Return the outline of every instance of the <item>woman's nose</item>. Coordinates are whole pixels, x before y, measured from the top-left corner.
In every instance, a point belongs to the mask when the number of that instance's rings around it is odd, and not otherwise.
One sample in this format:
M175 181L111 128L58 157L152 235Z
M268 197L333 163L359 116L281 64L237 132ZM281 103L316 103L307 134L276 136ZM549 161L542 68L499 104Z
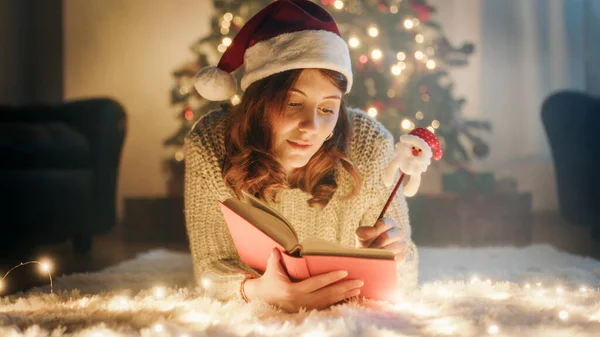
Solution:
M312 131L316 131L318 124L317 112L315 108L314 110L310 110L305 112L302 116L302 118L299 124L299 129L302 131L308 132Z

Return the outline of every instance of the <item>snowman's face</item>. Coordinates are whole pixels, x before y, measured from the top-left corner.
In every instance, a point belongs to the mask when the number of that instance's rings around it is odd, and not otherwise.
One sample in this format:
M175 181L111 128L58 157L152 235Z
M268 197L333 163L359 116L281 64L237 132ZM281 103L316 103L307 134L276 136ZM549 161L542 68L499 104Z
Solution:
M425 172L431 161L431 156L429 151L425 151L417 145L406 142L398 142L395 147L396 151L396 159L400 165L400 169L405 173L411 175L419 174Z
M423 153L422 149L419 147L415 145L412 145L411 148L411 153L414 157L418 157L422 155Z

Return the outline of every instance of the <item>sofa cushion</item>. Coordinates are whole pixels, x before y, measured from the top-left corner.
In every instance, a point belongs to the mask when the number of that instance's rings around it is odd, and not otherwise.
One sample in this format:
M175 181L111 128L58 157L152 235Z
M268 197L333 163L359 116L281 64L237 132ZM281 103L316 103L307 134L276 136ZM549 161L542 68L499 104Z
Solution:
M21 170L12 170L0 171L0 203L2 207L2 213L0 217L0 228L3 232L0 236L0 246L4 246L13 241L22 242L26 237L29 245L38 239L63 239L76 232L88 232L95 220L90 215L90 209L94 195L94 176L92 169L23 169ZM0 248L0 256L2 256L2 248Z
M69 169L88 168L91 164L91 156L89 143L81 133L62 122L29 123L17 122L0 123L0 169Z

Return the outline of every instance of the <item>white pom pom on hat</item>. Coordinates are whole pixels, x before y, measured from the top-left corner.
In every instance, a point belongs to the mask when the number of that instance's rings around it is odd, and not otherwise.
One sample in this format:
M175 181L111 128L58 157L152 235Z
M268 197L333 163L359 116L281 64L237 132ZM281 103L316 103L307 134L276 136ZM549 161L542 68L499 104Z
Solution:
M229 99L235 95L237 91L237 84L236 79L233 74L229 73L214 66L209 66L204 68L198 73L194 86L201 95L208 100L213 101L221 101Z
M233 72L243 65L245 66L240 89L245 90L250 84L274 74L292 69L317 68L334 70L344 75L348 83L346 92L350 91L353 79L349 49L346 43L342 38L334 19L328 12L317 4L308 0L278 0L268 5L249 20L238 33L222 56L218 65L205 67L196 76L195 87L199 94L206 99L213 101L227 100L235 95L238 88Z

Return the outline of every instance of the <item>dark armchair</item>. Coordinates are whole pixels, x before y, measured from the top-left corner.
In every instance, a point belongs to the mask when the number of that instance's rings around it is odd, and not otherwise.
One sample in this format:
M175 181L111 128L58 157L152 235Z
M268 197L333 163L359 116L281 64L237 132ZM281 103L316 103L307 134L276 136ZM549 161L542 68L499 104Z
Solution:
M554 161L560 209L564 219L573 224L589 226L596 237L600 232L600 99L587 94L571 91L561 91L553 94L546 99L542 108L542 119L550 145Z
M17 107L0 105L0 250L20 248L71 239L76 251L89 251L93 235L105 233L114 227L116 220L116 191L120 157L126 129L126 114L121 105L111 99L89 99L54 105L37 105Z

